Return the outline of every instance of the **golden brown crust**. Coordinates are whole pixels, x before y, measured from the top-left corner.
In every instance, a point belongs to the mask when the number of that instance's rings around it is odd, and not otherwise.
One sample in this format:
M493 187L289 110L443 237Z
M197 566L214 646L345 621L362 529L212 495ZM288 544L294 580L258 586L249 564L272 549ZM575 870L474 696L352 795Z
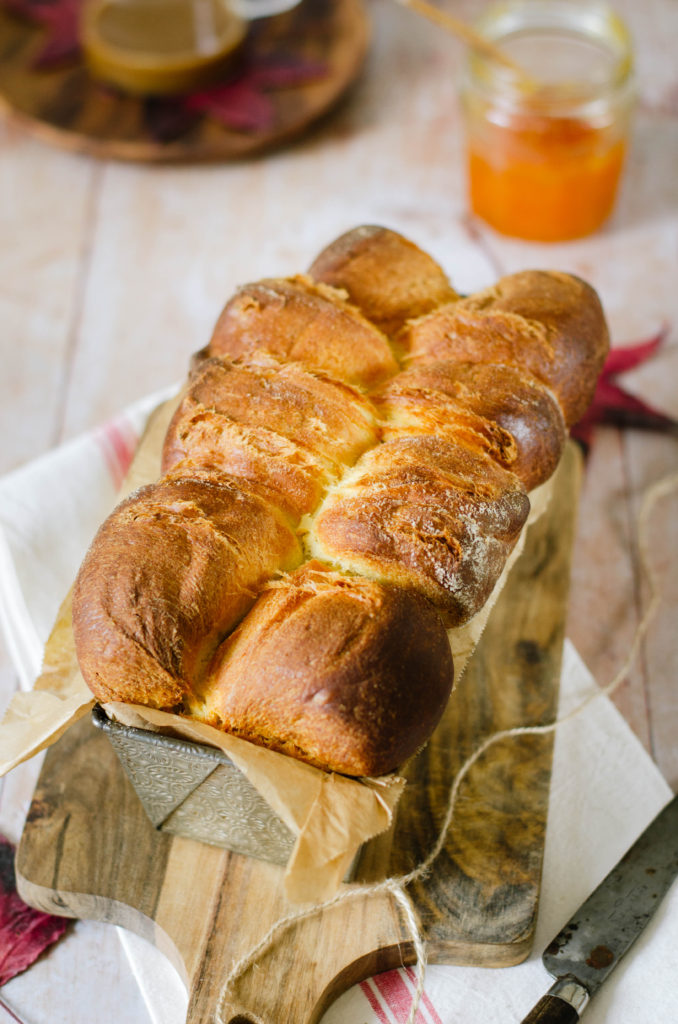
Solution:
M373 401L384 422L382 430L385 439L412 434L424 433L459 441L470 447L486 451L496 461L520 478L528 491L545 482L553 473L559 461L566 438L566 429L560 407L551 392L532 375L516 367L486 363L454 363L449 361L416 365L396 376L373 396Z
M358 390L318 371L310 371L296 363L282 364L264 354L237 362L223 358L206 360L197 370L166 434L161 470L182 473L196 466L208 467L259 485L264 480L275 499L295 518L313 511L329 483L338 479L345 466L353 464L362 452L377 443L376 419L372 404Z
M590 404L609 345L608 333L598 296L590 286L573 275L542 271L525 271L502 278L495 286L437 310L406 325L398 339L411 362L450 361L506 364L527 370L550 387L558 399L568 426L576 422Z
M286 571L300 563L302 556L295 534L278 510L253 490L245 490L238 480L202 478L173 480L170 476L158 484L144 487L122 502L99 530L76 578L73 621L76 649L83 677L98 700L120 700L164 708L177 706L201 678L216 647L254 603L257 593L277 571Z
M404 589L329 572L321 565L309 563L262 597L232 636L219 650L212 673L214 681L204 705L192 714L244 738L301 759L316 766L354 776L382 775L395 769L420 748L436 726L452 689L453 669L449 643L439 617L424 599Z
M353 306L346 302L344 294L301 275L293 278L264 280L242 287L225 307L215 327L209 346L209 354L236 358L257 351L265 351L284 361L295 361L324 371L344 382L366 388L373 387L395 373L398 367L386 337Z
M529 500L519 479L493 462L490 456L438 438L416 437L385 443L365 454L337 488L331 490L317 513L307 541L313 556L348 571L395 583L420 592L438 608L449 628L467 621L487 600L519 535L529 513Z
M441 268L430 256L397 232L378 226L369 225L356 228L341 236L321 252L310 267L309 273L314 279L345 290L354 304L387 335L394 336L407 319L420 316L443 304L454 301L458 296Z
M419 367L398 375L372 398L380 416L382 440L389 441L418 436L436 437L462 444L471 449L486 452L503 467L512 469L517 457L517 449L513 437L496 422L476 413L468 405L435 386L439 382L429 373L425 384L419 378ZM440 379L453 364L437 364Z
M319 767L355 775L384 773L398 766L426 740L441 713L452 682L450 650L443 627L461 625L484 605L520 533L530 507L526 491L548 478L558 461L566 430L589 402L609 342L595 292L572 275L530 271L505 277L494 288L460 300L436 262L400 235L382 228L364 227L343 236L321 253L308 276L262 281L241 289L223 311L208 348L197 354L187 388L166 438L162 481L129 497L102 526L79 573L74 596L74 631L83 674L96 696L176 709ZM304 536L309 554L324 561L297 568L304 558L296 532ZM392 350L405 351L410 367L401 373Z

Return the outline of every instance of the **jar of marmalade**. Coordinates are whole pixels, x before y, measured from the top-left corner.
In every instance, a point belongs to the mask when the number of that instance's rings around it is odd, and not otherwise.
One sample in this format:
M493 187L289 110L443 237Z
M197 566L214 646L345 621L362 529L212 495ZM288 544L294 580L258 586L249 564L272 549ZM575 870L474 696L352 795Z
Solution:
M468 186L471 209L502 234L539 241L561 241L590 234L603 224L613 208L626 152L634 90L631 40L624 24L611 9L600 4L567 0L509 0L490 7L475 25L479 32L498 46L523 71L522 75L476 50L469 55L462 87L462 102L466 121Z

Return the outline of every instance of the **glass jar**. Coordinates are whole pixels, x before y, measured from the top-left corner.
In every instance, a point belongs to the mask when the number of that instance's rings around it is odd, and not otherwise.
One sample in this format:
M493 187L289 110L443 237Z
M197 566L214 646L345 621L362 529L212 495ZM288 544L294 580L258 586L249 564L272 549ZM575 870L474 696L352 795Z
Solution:
M524 76L476 50L469 55L462 87L462 101L466 124L468 189L471 209L500 233L529 240L556 241L586 236L600 227L612 211L626 154L634 92L632 50L629 34L621 19L607 6L574 0L510 0L491 6L475 24L479 32L498 46L525 72Z
M92 76L131 94L169 96L211 85L222 80L234 67L245 39L249 20L274 15L294 7L300 0L84 0L80 21L80 38L85 62Z

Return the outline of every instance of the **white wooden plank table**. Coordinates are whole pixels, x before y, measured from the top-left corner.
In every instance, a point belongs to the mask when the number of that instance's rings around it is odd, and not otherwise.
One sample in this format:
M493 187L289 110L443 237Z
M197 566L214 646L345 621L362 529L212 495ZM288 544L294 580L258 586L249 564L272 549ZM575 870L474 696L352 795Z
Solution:
M204 344L223 303L237 285L259 277L300 271L332 237L359 223L380 223L401 230L443 263L459 291L476 290L502 274L528 267L553 267L581 274L601 292L616 346L642 340L664 323L669 330L663 351L623 383L668 413L678 418L678 85L674 46L678 33L677 0L618 1L635 37L641 98L632 149L616 213L606 229L589 239L548 247L502 238L468 216L465 199L462 135L456 85L461 55L459 44L388 0L372 0L374 41L365 72L346 102L305 139L284 150L244 163L198 167L151 167L101 162L46 146L10 120L0 121L0 474L95 426L131 401L183 377L190 353ZM640 575L634 523L642 493L653 481L678 468L678 440L653 434L607 428L598 431L586 474L575 557L568 633L600 684L608 683L624 658L648 597ZM664 585L664 600L630 674L613 699L674 790L678 788L678 644L674 636L678 605L678 495L658 506L652 520L652 557ZM102 926L77 924L90 932L91 968L84 972L60 951L12 984L29 1024L63 1019L72 1022L147 1021L125 959ZM17 840L31 785L29 772L0 784L0 827ZM17 682L0 638L0 703L4 706ZM58 998L68 1002L85 975L89 976L90 993L60 1017ZM468 18L482 6L474 0L455 3L455 13ZM62 984L57 995L49 979L56 957ZM100 985L98 966L105 955L107 986Z

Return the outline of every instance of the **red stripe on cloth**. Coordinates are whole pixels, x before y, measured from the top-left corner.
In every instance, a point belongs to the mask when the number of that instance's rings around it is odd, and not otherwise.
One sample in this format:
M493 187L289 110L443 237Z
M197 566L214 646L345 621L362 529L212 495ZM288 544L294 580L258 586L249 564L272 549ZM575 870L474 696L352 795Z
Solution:
M434 1006L426 992L424 991L421 998L421 1003L426 1009L430 1020L430 1024L443 1024L443 1022L439 1016ZM418 980L415 972L410 966L406 970L408 977L415 988Z
M399 1024L405 1024L411 1011L417 980L414 970L409 968L404 971L396 970L378 975L371 979L371 984L376 987L389 1013L388 1017L369 991L366 982L362 987L373 1008L378 1015L381 1023L393 1019ZM443 1024L443 1023L428 995L423 992L415 1019L416 1024Z
M370 981L366 981L360 984L360 987L362 991L381 1024L390 1024L388 1019L382 1008L379 1000L372 989Z
M120 486L132 460L138 441L138 436L129 422L123 419L109 421L98 432L97 437L116 488Z
M411 1009L413 1000L413 995L406 983L399 969L375 976L373 980L388 1008L393 1014L398 1024L405 1024ZM418 1010L415 1020L417 1024L427 1024Z

